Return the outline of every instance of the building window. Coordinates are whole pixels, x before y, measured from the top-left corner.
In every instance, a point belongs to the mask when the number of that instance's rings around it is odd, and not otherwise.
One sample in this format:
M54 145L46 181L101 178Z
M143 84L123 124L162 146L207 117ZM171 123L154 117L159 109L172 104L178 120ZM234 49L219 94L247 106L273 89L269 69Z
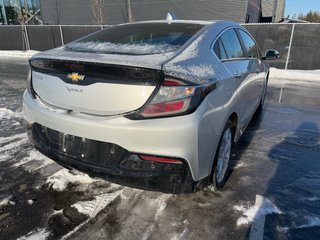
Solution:
M250 15L248 14L246 14L246 18L245 23L249 23L250 21Z
M36 25L38 24L42 24L40 6L40 0L0 0L0 23L7 24L28 24L28 25L32 24Z

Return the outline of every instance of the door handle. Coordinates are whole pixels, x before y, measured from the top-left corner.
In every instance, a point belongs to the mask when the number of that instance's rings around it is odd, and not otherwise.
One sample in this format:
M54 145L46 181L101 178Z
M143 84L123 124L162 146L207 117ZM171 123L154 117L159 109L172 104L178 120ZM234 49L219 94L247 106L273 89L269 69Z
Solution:
M241 74L239 73L234 73L234 78L237 79L241 79Z

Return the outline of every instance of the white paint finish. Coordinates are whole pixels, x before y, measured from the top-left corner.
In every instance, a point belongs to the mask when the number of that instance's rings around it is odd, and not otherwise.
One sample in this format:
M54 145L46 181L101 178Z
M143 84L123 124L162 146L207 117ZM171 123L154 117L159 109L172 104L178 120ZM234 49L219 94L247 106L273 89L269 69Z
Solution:
M101 115L113 115L133 111L143 106L154 90L155 86L132 85L105 83L95 83L87 86L83 86L75 84L67 84L57 77L33 71L32 75L33 81L33 86L38 95L45 101L52 105L69 110Z
M216 146L219 139L206 123L207 130L205 135L199 135L199 125L201 121L206 121L203 117L206 106L206 104L202 104L193 114L177 117L147 120L139 120L135 121L127 119L121 116L117 116L109 118L101 117L80 118L80 117L67 114L62 111L56 111L43 104L38 100L33 100L27 92L24 95L24 102L23 111L24 117L28 122L32 123L36 122L55 130L72 135L105 142L110 142L118 145L132 152L164 156L176 157L185 159L189 164L194 180L199 180L209 175L212 170L206 165L212 158L204 159L199 164L199 139L204 139L211 133L213 144L209 145L210 149L204 149L211 158L212 146Z

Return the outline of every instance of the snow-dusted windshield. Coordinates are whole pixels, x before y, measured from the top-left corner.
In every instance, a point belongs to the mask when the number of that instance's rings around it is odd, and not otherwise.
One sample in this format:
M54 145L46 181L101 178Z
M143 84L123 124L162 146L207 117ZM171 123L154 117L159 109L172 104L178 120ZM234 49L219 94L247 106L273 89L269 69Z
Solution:
M132 24L116 26L96 33L80 40L67 45L67 49L82 52L94 52L116 54L131 54L135 55L154 54L170 52L176 51L181 46L185 43L196 33L203 27L203 25L186 23L174 23L170 24L166 23L142 23L138 24Z

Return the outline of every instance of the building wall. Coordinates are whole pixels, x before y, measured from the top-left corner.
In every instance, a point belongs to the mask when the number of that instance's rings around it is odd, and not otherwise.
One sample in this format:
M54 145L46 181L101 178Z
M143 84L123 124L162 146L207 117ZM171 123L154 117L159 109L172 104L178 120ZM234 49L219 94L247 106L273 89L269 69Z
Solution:
M226 19L241 22L245 22L245 19L248 6L248 0L131 0L133 17L135 21L158 19L165 19L168 12L173 13L177 16L178 19L190 19L205 20ZM91 15L90 0L41 0L41 7L43 20L44 24L94 24ZM105 6L104 11L108 18L107 24L112 24L124 22L126 18L126 0L105 0ZM253 9L249 8L252 15L252 20L257 19Z
M279 22L284 16L285 4L285 0L262 0L262 17L271 18L273 18L273 22Z
M278 0L277 5L276 13L275 22L279 22L284 16L285 6L285 0Z
M260 22L261 8L261 0L248 0L247 16L248 15L249 17L249 21L247 22Z

